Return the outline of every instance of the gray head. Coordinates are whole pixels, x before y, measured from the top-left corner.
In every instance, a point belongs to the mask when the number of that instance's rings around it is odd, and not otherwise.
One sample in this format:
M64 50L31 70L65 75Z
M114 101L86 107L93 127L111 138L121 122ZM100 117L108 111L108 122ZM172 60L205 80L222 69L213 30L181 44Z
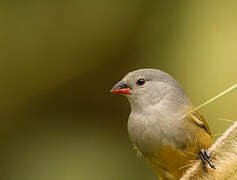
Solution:
M166 106L172 109L178 106L183 105L191 104L184 92L181 86L173 77L166 73L162 71L154 69L141 69L129 73L120 81L112 88L111 92L121 94L127 96L131 106L132 110L139 110L143 109L148 106L153 106L163 101Z

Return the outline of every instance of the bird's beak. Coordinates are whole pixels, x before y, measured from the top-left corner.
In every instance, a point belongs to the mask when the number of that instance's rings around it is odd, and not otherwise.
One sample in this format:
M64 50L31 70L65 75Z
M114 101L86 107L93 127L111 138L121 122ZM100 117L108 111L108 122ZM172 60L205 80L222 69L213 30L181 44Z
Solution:
M131 94L131 89L129 88L124 80L119 81L112 89L111 92L114 93L118 94L122 94L126 95Z

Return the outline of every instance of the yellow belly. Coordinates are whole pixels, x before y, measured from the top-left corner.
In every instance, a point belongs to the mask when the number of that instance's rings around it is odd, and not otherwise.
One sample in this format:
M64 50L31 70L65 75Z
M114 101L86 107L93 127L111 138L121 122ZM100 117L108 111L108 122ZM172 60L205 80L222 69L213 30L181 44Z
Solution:
M144 157L148 163L152 168L156 174L158 176L162 179L179 179L190 164L197 158L197 154L195 152L187 150L188 151L183 152L179 150L170 148L171 147L165 147L158 153L160 154L144 154Z
M160 179L172 179L170 180L176 179L180 179L185 170L192 165L194 161L196 161L198 157L198 153L199 153L201 149L205 149L209 147L211 145L211 141L210 140L210 144L206 144L206 146L198 146L197 144L187 148L183 151L178 149L171 146L165 146L160 149L159 153L143 153L143 155L146 160L156 174Z

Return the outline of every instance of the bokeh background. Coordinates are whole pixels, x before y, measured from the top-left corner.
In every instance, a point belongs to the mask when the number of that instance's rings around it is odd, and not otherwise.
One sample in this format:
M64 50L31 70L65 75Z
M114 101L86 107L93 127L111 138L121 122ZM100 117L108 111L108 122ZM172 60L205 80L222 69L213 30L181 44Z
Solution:
M103 180L152 180L156 178L143 159L138 159L128 139L126 125L130 109L126 98L110 94L110 88L128 72L140 68L158 68L171 74L181 83L194 105L198 105L237 82L237 0L219 1L202 0L198 1L120 0L90 0L26 1L2 1L0 3L0 53L0 112L1 116L0 133L0 151L1 167L0 179L15 180L88 180L92 179ZM224 118L232 120L237 120L237 92L233 92L201 109L206 118L216 138L231 124L218 118Z

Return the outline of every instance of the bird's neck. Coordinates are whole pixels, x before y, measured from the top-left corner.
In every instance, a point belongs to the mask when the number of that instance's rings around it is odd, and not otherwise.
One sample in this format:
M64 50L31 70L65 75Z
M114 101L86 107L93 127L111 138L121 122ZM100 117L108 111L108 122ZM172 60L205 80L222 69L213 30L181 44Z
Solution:
M169 115L171 117L175 117L184 115L186 113L191 110L193 106L192 105L190 101L184 93L182 89L177 91L177 89L173 90L175 91L169 91L169 93L163 93L162 96L158 96L161 98L145 98L141 99L137 98L128 98L131 108L132 113L145 114L149 115L148 114L156 112L159 112L159 114ZM146 100L149 99L149 101Z

